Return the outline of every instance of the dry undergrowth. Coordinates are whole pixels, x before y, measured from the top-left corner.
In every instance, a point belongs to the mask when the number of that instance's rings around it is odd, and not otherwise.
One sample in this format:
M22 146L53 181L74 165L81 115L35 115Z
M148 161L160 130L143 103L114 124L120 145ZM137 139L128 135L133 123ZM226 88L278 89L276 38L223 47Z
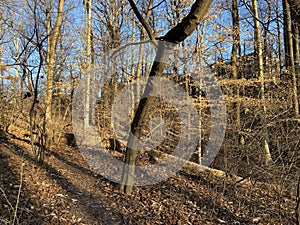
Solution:
M27 150L29 146L21 140L11 139L0 143L1 153L1 188L7 195L1 195L1 205L5 207L1 215L1 223L15 224L161 224L295 224L295 217L294 210L296 206L295 196L287 190L269 182L256 180L255 176L246 178L232 176L221 171L212 169L200 172L193 170L185 169L167 180L156 185L137 187L132 195L126 196L119 192L117 185L92 172L76 149L64 146L57 146L47 153L44 166L34 162ZM20 185L20 174L23 169L22 178L24 184Z

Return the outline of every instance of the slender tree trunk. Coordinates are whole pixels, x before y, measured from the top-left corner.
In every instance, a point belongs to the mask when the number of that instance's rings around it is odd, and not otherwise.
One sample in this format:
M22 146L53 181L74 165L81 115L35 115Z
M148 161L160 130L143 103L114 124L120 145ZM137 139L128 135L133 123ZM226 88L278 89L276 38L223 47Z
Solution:
M47 10L47 19L46 24L48 40L47 59L47 66L46 73L47 77L46 82L46 102L45 100L46 106L46 123L47 133L48 137L53 138L53 133L51 124L52 122L52 104L54 83L54 71L55 61L54 63L57 43L61 25L62 23L63 14L64 0L59 0L58 5L57 15L56 22L52 30L51 31L50 22L50 6Z
M20 56L19 51L19 38L16 31L19 31L21 25L21 21L19 20L18 22L17 29L14 33L14 42L13 40L15 50L16 52L16 57L18 60ZM19 68L21 67L17 65L16 67L15 78L15 84L17 87L17 83L19 80L19 86L20 84L19 91L21 99L23 98L23 90L21 88L22 77L20 77ZM14 96L16 102L17 97L16 93L14 93ZM20 101L20 104L22 104L22 101ZM18 62L19 64L19 61Z
M132 79L133 79L135 72L135 46L132 46L131 51L131 74L127 76L129 77L127 79L128 81ZM136 23L134 19L132 22L132 33L131 42L134 43L135 43L135 35Z
M263 62L262 39L261 35L260 24L258 19L258 15L257 0L252 0L253 13L255 18L254 19L255 39L255 43L257 51L258 63L259 71L260 91L261 102L262 112L261 119L262 117L263 135L263 145L265 153L265 165L268 165L272 160L269 148L268 140L267 119L266 121L267 112L265 98L265 93L264 86L265 84Z
M86 46L86 61L83 69L85 70L86 74L86 90L85 95L84 116L84 127L87 128L89 127L90 119L90 107L91 87L91 79L92 79L91 75L92 71L91 67L92 57L92 6L92 0L84 0L87 18L87 25Z
M199 132L198 130L199 135L199 139L197 149L198 162L201 166L202 162L202 142L202 120L201 122L202 114L202 95L200 95L199 98L199 113L200 117L199 124ZM195 48L194 52L198 54L200 59L202 59L203 51L203 37L205 25L203 24L202 24L201 28L201 32L199 25L197 28L197 36ZM202 89L202 81L201 79L198 81L200 85L199 88L201 92Z
M288 65L289 65L288 69L292 75L292 90L293 102L294 116L298 116L299 114L299 106L297 88L297 80L295 68L295 61L294 52L293 39L292 26L291 22L292 22L291 16L291 12L288 0L284 0L285 12L286 24L285 30L287 33L287 46L289 55L288 60L289 60Z
M240 56L240 31L239 14L237 2L237 0L232 0L232 13L233 33L233 38L232 53L231 57L232 63L232 69L233 79L238 79L238 64L237 66L238 60L238 56ZM236 123L236 127L239 132L241 127L240 122L240 107L241 105L239 97L239 88L240 87L236 86L234 92L237 101L234 105Z
M284 44L285 62L285 66L287 70L291 65L291 59L289 43L289 35L291 32L291 26L290 9L287 0L282 0L283 8L284 29Z
M299 104L300 98L299 94L300 88L300 57L299 36L300 38L299 31L299 26L296 26L294 36L295 37L294 42L295 60L294 64L295 70L295 78L296 80L295 87L297 95L297 102L298 108L297 106L296 116L299 116Z
M143 43L140 47L139 52L139 59L138 61L136 75L136 79L139 79L141 76L141 71L143 64L144 44L143 46ZM149 21L151 14L151 10L150 10L153 6L153 0L150 0L149 3L148 8L146 14L145 22L149 23L147 22ZM145 29L146 28L142 27L140 33L140 40L141 42L145 40ZM139 93L139 90L137 90L137 93Z
M295 16L294 18L296 22L297 20L299 25L300 21L300 1L298 0L288 0L288 2L290 6L293 10L294 12L294 16Z
M278 46L279 62L279 71L278 71L280 74L282 66L283 62L282 55L282 44L281 31L281 27L280 20L278 20L276 21L277 25L277 32L278 42ZM276 15L279 19L280 14L279 11L278 7L279 9L279 0L277 0L276 3L277 7L276 8Z
M299 19L297 16L299 12L295 7L291 7L292 26L293 36L293 43L294 49L293 47L294 53L294 63L295 77L294 77L296 80L295 86L296 85L295 90L297 94L297 98L298 100L297 104L299 104L299 97L300 79L300 46L299 48L300 42L300 33L299 35L300 27L300 21L296 20ZM299 105L298 107L298 114L299 112Z

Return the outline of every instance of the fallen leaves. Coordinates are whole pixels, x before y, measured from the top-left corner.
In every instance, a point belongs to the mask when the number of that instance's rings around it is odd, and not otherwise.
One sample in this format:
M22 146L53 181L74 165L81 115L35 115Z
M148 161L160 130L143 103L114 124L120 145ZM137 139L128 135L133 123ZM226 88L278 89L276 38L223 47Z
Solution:
M21 210L19 215L22 221L30 221L26 224L37 224L41 221L45 224L140 224L228 224L275 224L279 215L292 221L291 210L294 201L285 196L280 205L276 205L276 199L271 192L258 186L250 188L245 185L241 185L234 188L228 189L226 185L230 186L231 182L226 176L214 176L213 172L205 172L191 176L187 174L178 174L159 184L136 188L134 194L129 196L124 195L118 191L118 186L90 171L79 153L70 147L65 149L56 149L54 154L45 159L45 165L39 165L29 160L25 160L24 175L24 187L21 193L20 204ZM0 188L4 188L8 195L8 200L14 204L19 187L18 173L24 158L14 152L7 150L0 152ZM3 221L10 220L7 216L11 206L0 198L0 217ZM58 156L65 158L61 161Z

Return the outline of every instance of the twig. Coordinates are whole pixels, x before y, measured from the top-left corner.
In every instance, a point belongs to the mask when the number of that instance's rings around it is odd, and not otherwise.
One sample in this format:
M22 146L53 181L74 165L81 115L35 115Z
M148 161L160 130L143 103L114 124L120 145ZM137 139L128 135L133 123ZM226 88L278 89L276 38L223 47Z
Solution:
M0 188L0 190L2 193L7 203L12 210L14 209L14 208L8 199L6 194L5 194L4 190Z
M155 6L149 9L149 11L151 11L158 7L163 3L167 1L165 0L163 0Z
M296 216L296 224L299 225L300 225L300 217L299 213L300 207L300 175L298 179L297 189L296 204L295 212Z
M22 162L21 168L20 179L20 183L18 193L16 205L14 211L14 216L13 220L12 225L14 225L16 220L18 221L17 216L18 207L20 198L21 191L22 187L23 179L23 169L25 164L23 163ZM18 222L17 222L18 224L20 223Z
M240 179L231 185L231 187L232 187L242 182L253 175L251 172L250 174L249 174L246 176Z

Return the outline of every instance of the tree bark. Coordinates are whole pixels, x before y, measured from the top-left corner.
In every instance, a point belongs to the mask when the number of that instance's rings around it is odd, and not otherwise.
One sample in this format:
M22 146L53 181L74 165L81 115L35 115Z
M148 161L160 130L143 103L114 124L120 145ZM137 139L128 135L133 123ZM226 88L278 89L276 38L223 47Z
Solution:
M262 46L262 39L259 20L258 19L258 15L257 0L252 0L252 7L254 18L255 39L255 43L257 51L258 63L259 71L260 89L260 93L262 112L261 118L262 122L263 132L263 140L262 140L265 153L265 165L268 165L272 160L272 158L270 152L268 141L268 132L267 128L266 111L267 113L265 98L265 91L264 87L265 83L264 74L263 53Z
M278 72L281 73L281 70L283 62L282 56L283 54L282 50L283 48L282 44L281 31L281 25L280 20L277 20L276 22L277 26L277 30L278 46L278 53L279 57L278 55L279 61L279 68ZM276 0L276 17L278 17L279 19L280 13L278 7L279 9L279 0Z
M240 48L240 31L239 14L237 2L237 0L232 0L232 13L233 33L233 38L232 53L231 57L232 65L232 71L233 79L238 79L238 57L240 54L241 49ZM240 106L241 104L239 98L239 87L237 86L234 91L237 102L234 104L236 124L237 130L240 130Z
M299 35L300 28L299 13L299 9L297 9L295 5L291 5L291 12L292 24L293 40L294 60L295 73L295 77L294 78L296 79L295 88L297 93L298 101L297 103L299 104L299 93L300 83L299 78L300 80L300 46L299 48L300 42L300 33ZM299 114L299 110L298 108L298 112Z
M288 69L291 65L291 55L289 43L289 34L291 34L291 23L290 12L290 8L287 0L283 0L282 2L283 6L283 10L284 28L284 41L285 65L286 69Z
M299 115L299 106L297 88L297 80L295 66L295 59L294 52L293 39L292 26L291 9L289 5L288 0L284 0L285 13L284 17L287 19L285 26L286 24L285 30L287 34L287 40L284 41L286 42L285 47L288 48L287 52L289 53L288 60L288 69L292 75L292 89L293 103L294 115L297 116ZM297 15L298 14L294 15L297 16Z
M87 20L87 25L86 46L86 60L84 68L86 73L86 88L85 96L84 117L84 128L88 128L90 121L90 109L91 79L91 73L92 53L92 0L87 0L83 3L85 3L86 14Z
M297 23L300 24L300 0L288 0L288 2L293 11L294 11L295 15L295 20L299 22Z
M140 78L141 76L142 63L143 59L144 45L141 45L139 51L139 58L137 66L136 77L136 79ZM148 8L146 14L145 22L148 23L148 22L150 18L151 12L150 10L153 6L153 0L150 0L149 3ZM140 40L141 42L145 40L145 29L146 28L142 27L140 33ZM139 93L139 90L137 90L137 93ZM132 75L134 75L133 73Z
M166 34L161 40L172 43L177 44L185 40L196 28L200 22L207 12L212 0L196 0L191 9L189 14L179 23ZM128 167L124 167L121 183L122 183L121 189L124 193L129 194L132 192L134 183L135 164L139 151L128 148L126 148L125 163L134 166ZM143 98L139 103L138 108L132 123L131 128L134 135L139 138L141 134L142 130L142 124L146 115L148 109L151 104L151 98ZM163 63L168 56L168 47L164 46L164 42L159 42L158 50L156 54L155 62L153 63L151 71L149 77L157 77L161 76L165 67L165 63ZM151 85L149 84L145 89L147 93L151 92ZM133 140L129 140L129 147L131 143ZM136 146L134 142L132 146Z
M47 132L48 138L52 136L51 126L52 116L52 100L53 96L52 93L54 86L54 62L57 43L59 35L60 28L62 23L63 14L64 0L59 0L57 14L56 22L52 30L51 31L50 24L50 9L47 9L47 22L46 20L47 25L48 47L47 56L46 83L46 101L45 99L46 107L46 122Z

